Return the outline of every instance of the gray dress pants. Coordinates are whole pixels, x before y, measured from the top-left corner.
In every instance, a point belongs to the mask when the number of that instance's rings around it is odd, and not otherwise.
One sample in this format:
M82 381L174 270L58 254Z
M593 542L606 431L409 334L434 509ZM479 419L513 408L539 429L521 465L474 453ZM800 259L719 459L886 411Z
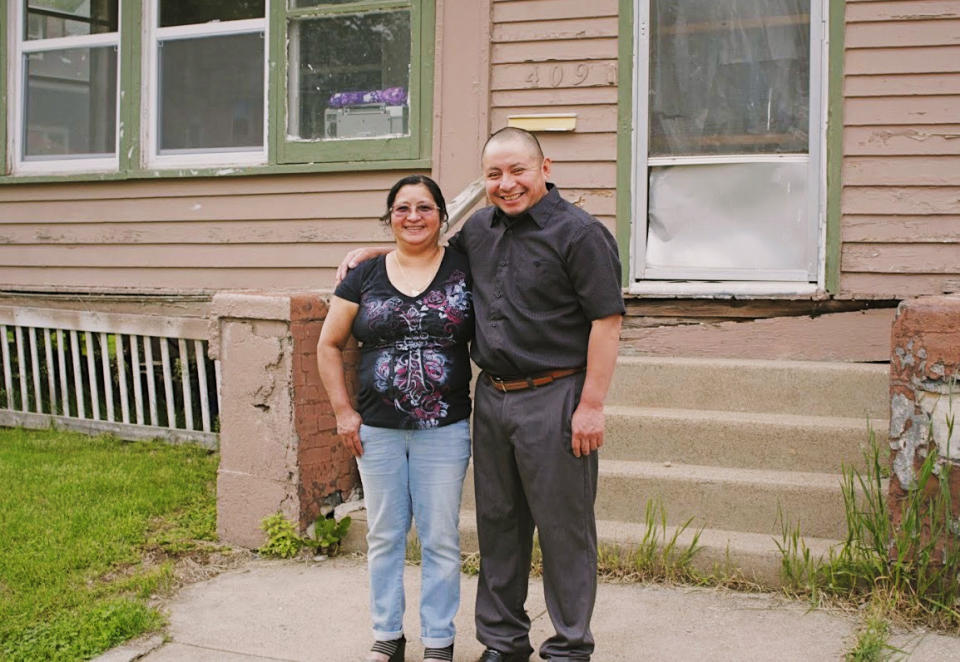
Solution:
M538 388L505 393L495 390L483 374L477 381L474 420L474 464L477 523L481 559L475 618L478 638L482 644L507 653L532 654L529 636L530 620L525 610L534 526L537 530L543 558L545 602L556 633L544 642L539 650L543 659L589 660L594 647L590 624L597 588L597 540L594 507L597 483L598 453L576 458L571 451L571 418L579 399L585 374L579 373Z

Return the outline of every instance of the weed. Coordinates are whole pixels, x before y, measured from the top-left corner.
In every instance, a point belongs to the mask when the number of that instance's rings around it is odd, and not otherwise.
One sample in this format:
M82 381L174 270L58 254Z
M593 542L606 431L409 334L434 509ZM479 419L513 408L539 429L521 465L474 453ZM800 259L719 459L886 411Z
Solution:
M406 561L411 564L418 565L422 562L422 547L419 538L416 536L409 536L406 545Z
M260 526L267 536L267 541L257 550L263 556L286 559L295 557L305 548L332 556L338 552L340 543L347 533L351 524L351 517L345 517L339 521L332 518L318 517L314 525L314 534L302 537L298 534L296 525L285 518L280 511L263 519Z
M479 572L480 557L479 552L471 552L473 553L461 554L461 572L470 576L477 576Z
M845 655L846 662L881 662L893 659L895 655L905 652L894 647L888 643L889 631L889 624L878 611L873 611L865 617L864 627L858 632L857 641L855 647Z
M347 516L338 521L333 518L318 517L315 522L313 536L307 536L302 539L305 546L313 549L315 553L333 556L338 553L341 542L347 533L352 522L351 517Z
M738 586L748 584L718 572L708 576L698 573L692 566L693 559L700 548L699 540L702 529L694 531L689 542L681 544L680 540L691 524L689 520L669 534L665 509L657 498L646 503L644 537L636 546L625 548L618 546L598 545L598 576L602 581L621 582L650 581L668 581L704 584L727 585L731 582ZM531 553L531 576L542 576L542 552L537 535L535 536ZM480 554L476 552L462 555L461 568L465 574L474 575L479 573Z
M267 517L262 520L260 527L266 534L267 540L257 551L264 556L286 559L292 558L298 554L303 546L303 541L298 534L295 525L284 517L281 511Z
M666 509L658 498L647 502L645 512L645 530L642 540L631 549L625 550L617 546L610 547L601 545L598 551L598 570L600 577L608 581L661 581L703 583L708 580L692 567L692 561L700 548L699 541L702 529L694 530L688 543L679 542L691 524L692 518L683 523L670 534L667 525Z
M899 526L894 528L887 502L880 453L875 434L871 429L864 473L845 466L841 483L847 528L847 538L824 559L813 559L797 528L791 529L784 525L780 546L784 583L789 593L808 595L815 600L830 598L854 605L889 601L892 612L901 620L954 631L960 626L960 544L956 542L950 490L950 463L940 463L935 447L923 461L901 505L902 514Z

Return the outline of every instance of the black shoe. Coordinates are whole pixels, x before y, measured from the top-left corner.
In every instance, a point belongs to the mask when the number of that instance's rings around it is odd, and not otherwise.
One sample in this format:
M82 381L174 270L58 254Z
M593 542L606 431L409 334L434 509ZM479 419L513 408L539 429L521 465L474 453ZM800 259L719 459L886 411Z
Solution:
M477 662L528 662L530 656L516 653L505 653L488 647L484 652Z
M370 650L371 653L379 653L389 656L389 662L403 662L405 653L405 637L401 636L399 639L384 641L375 641Z

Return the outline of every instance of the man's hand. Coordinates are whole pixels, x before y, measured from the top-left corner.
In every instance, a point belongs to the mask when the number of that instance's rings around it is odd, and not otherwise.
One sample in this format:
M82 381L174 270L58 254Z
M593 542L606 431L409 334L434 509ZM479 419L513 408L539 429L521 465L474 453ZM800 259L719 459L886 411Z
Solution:
M594 405L581 401L572 417L572 452L577 457L588 455L592 452L597 450L603 445L605 417L602 404Z
M363 262L376 256L390 251L392 248L374 247L365 247L351 250L345 256L338 267L335 280L335 285L339 284L346 276L349 270L356 267Z
M360 426L362 422L360 415L354 410L350 409L351 410L342 412L336 416L337 424L337 433L341 438L348 449L355 457L360 457L363 453L363 449L359 433Z

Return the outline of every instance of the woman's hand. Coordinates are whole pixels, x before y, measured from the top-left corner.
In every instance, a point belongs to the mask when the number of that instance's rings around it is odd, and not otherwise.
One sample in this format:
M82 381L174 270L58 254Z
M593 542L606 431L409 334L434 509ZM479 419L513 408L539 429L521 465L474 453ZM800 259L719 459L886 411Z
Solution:
M360 457L363 453L363 449L359 433L360 427L362 420L359 413L352 409L348 410L336 415L337 427L337 432L354 457Z

